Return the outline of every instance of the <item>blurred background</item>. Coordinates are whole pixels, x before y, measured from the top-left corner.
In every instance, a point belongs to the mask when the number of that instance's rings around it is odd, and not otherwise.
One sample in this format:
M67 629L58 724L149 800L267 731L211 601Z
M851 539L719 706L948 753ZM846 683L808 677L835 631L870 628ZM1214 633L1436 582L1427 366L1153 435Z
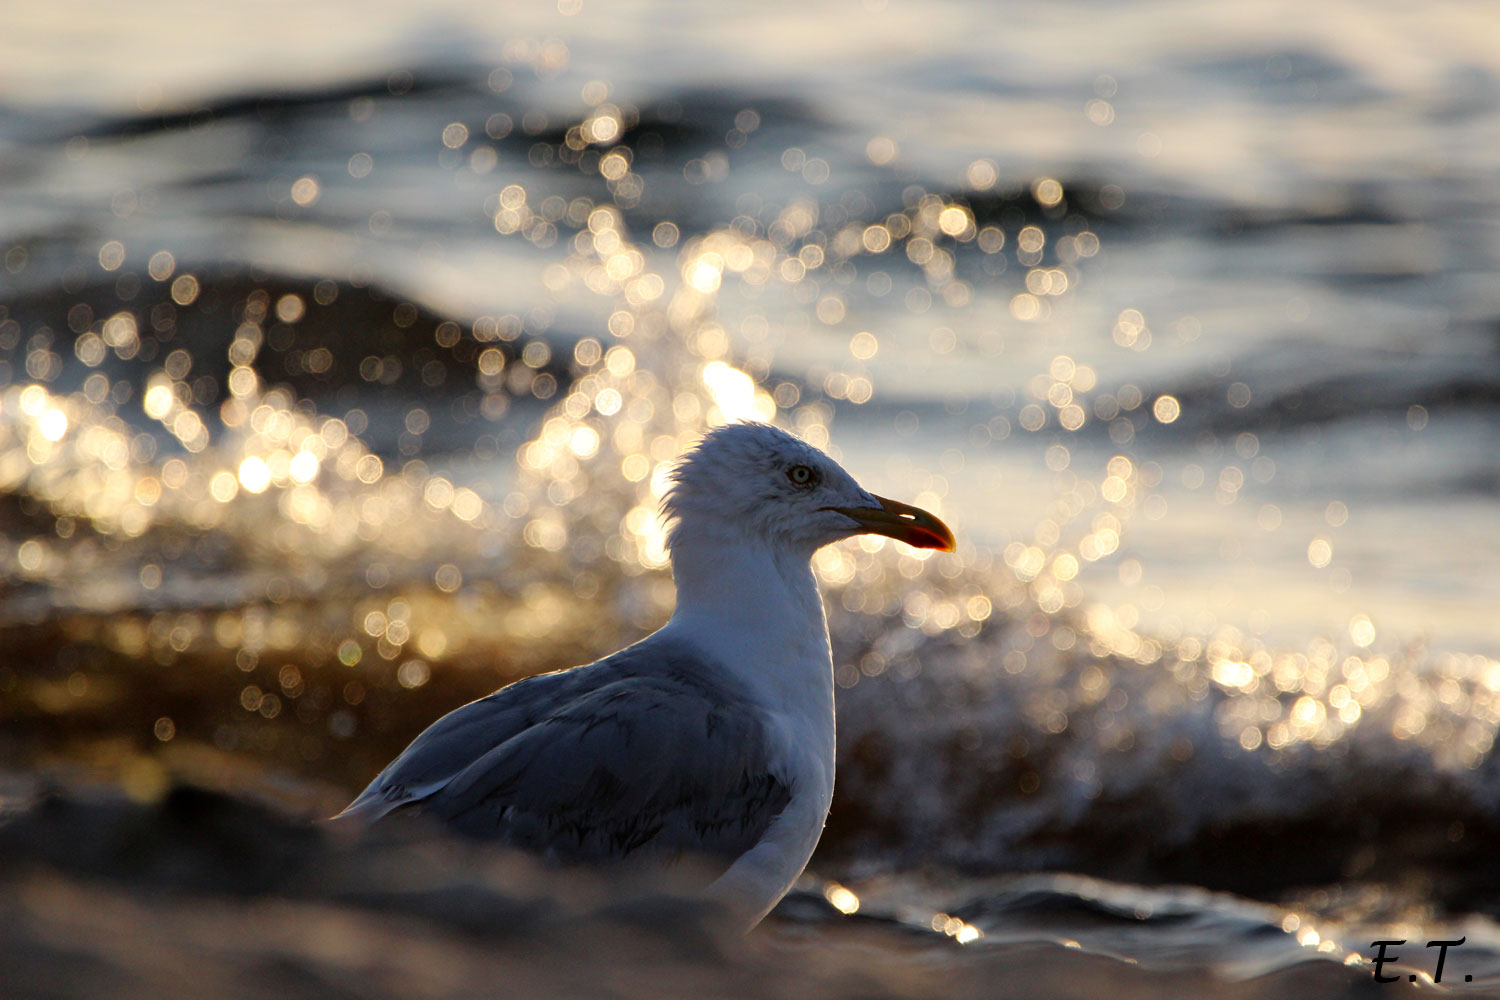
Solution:
M333 810L437 714L516 677L594 658L659 626L672 606L656 506L672 461L708 427L733 418L774 420L829 450L871 489L937 510L956 528L960 551L932 558L866 538L820 552L841 692L839 800L815 868L851 880L936 864L989 873L1058 870L1239 892L1333 922L1491 909L1500 873L1480 848L1500 824L1492 745L1500 710L1500 184L1500 28L1483 4L1026 3L998 9L938 0L822 0L785 7L694 7L659 2L151 4L149 10L63 0L7 11L0 64L0 759L12 774L102 775L145 804L180 779ZM1274 916L1294 952L1334 943Z

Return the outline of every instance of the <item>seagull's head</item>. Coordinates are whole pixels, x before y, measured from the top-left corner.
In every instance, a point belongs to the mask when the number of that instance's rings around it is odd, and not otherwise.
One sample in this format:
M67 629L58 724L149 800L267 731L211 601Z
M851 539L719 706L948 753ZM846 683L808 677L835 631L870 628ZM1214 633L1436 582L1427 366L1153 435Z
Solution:
M952 551L955 543L951 530L931 513L867 492L836 462L816 448L769 424L746 422L719 427L708 434L679 463L662 507L672 523L669 545L674 548L687 538L726 534L761 541L782 549L809 553L824 545L858 534L873 533L896 539L915 547Z

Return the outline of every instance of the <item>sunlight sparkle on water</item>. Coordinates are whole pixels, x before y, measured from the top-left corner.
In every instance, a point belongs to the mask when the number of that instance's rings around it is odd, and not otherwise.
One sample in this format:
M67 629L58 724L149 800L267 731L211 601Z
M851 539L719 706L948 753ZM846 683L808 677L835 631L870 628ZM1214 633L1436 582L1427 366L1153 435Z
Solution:
M364 410L324 414L284 382L271 342L333 300L324 286L257 294L233 306L223 395L210 401L201 378L220 358L196 358L180 339L151 363L136 396L126 396L104 362L134 360L155 343L164 315L129 308L77 316L76 360L91 371L78 393L53 394L48 376L68 352L37 345L31 383L0 392L0 482L26 485L59 520L57 529L20 541L3 559L30 581L85 564L70 543L82 526L115 539L152 540L154 528L244 539L253 587L242 608L109 626L111 647L138 657L214 644L261 653L317 642L345 669L385 662L403 691L420 688L496 628L494 609L449 599L479 591L488 565L512 565L529 583L498 628L537 642L608 595L601 580L634 580L632 625L657 623L671 602L659 505L672 465L708 426L734 419L776 419L816 446L830 446L836 408L884 401L881 364L900 363L908 332L863 307L861 288L915 317L937 305L946 315L916 330L916 342L938 360L1011 349L1012 337L1051 337L1048 325L1083 285L1102 240L1088 228L985 216L980 198L907 187L899 204L878 210L818 200L832 168L810 148L774 152L799 188L780 203L747 202L734 219L697 233L663 218L631 231L645 187L629 137L640 115L598 80L584 87L585 114L571 124L518 113L443 125L426 136L474 180L486 174L489 238L549 250L541 284L555 302L588 295L609 317L574 343L540 337L521 313L445 319L426 345L466 351L455 372L473 381L478 418L497 422L518 401L544 408L503 485L475 480L419 447L441 412L426 400L395 415L414 448L374 451ZM869 536L820 551L813 566L836 609L891 620L915 636L1014 634L986 668L1037 686L1022 710L1040 738L1090 738L1112 747L1150 738L1129 723L1134 698L1218 698L1213 718L1228 746L1259 755L1327 745L1371 725L1431 747L1451 766L1472 767L1488 752L1500 714L1500 666L1482 658L1440 658L1414 683L1407 664L1379 654L1376 624L1358 614L1340 639L1278 654L1231 628L1140 630L1141 617L1161 602L1148 567L1128 553L1131 518L1161 515L1161 467L1119 452L1100 462L1080 436L1098 428L1123 453L1146 416L1163 425L1191 419L1169 387L1108 383L1094 356L1049 348L1006 412L976 420L968 444L1042 435L1036 461L1058 491L1031 531L991 556L967 541L957 554L934 556ZM725 315L740 295L788 298L842 360L816 372L777 372L769 309L741 327ZM114 278L139 260L178 310L203 306L213 282L170 251L109 240L97 249L98 268ZM468 154L485 140L553 131L547 163L577 169L583 185L562 197L531 174L508 176ZM1241 434L1227 459L1172 473L1231 500L1275 474L1260 440ZM379 182L387 163L353 147L337 159L339 177L289 173L280 191L295 209L324 209L340 181ZM334 628L273 611L350 567L371 596ZM935 450L928 469L902 469L913 502L941 511L952 479L973 467L963 439ZM1108 350L1143 351L1184 327L1125 306L1099 329ZM923 667L884 645L839 668L839 685ZM721 184L737 162L708 149L685 168L685 184ZM999 293L992 341L956 320L983 292ZM361 386L387 386L403 360L374 349L358 363ZM172 587L170 564L142 553L128 578L161 593ZM292 696L258 679L244 711L277 714ZM998 191L1000 168L982 158L962 172L969 193ZM1057 178L1038 177L1023 188L1044 209L1073 200ZM872 167L902 163L896 140L876 135L864 148ZM725 144L736 150L761 126L758 112L742 109ZM1129 599L1087 601L1093 573L1121 583ZM1255 522L1263 531L1290 530L1293 512L1262 504ZM1320 534L1307 543L1310 567L1333 570L1333 540ZM300 376L326 373L337 359L325 348L302 351ZM1321 531L1345 525L1349 508L1338 500L1323 508ZM940 930L964 942L979 931L945 916ZM147 434L117 416L122 406L155 422ZM1250 406L1249 384L1227 387L1230 407ZM985 285L975 266L1003 265L1004 281ZM1106 125L1115 108L1089 103L1089 120ZM1425 408L1406 413L1413 432L1429 426ZM1156 687L1130 677L1138 667L1166 678ZM491 441L478 461L506 463ZM1035 794L1034 775L1021 774L1019 793Z

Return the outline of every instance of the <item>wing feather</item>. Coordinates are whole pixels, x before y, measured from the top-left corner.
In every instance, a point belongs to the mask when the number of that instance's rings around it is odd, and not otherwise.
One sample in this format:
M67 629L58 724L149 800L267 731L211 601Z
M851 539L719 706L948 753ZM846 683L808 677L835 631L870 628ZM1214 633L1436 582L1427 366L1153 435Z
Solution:
M425 730L363 790L339 816L372 821L397 809L425 799L472 763L476 755L511 738L545 716L552 707L565 702L589 681L586 672L602 664L528 677L446 714Z
M663 679L623 678L573 701L565 709L494 748L423 802L422 809L462 832L567 859L592 860L625 857L643 848L666 853L689 852L735 858L753 846L789 801L791 788L769 768L764 726L740 705L733 711L694 687Z
M372 820L403 807L431 816L459 832L565 860L599 861L636 855L693 853L733 858L752 848L791 799L792 788L773 766L766 721L754 706L720 682L708 683L700 663L681 650L639 645L593 665L527 679L450 713L426 730L343 813Z

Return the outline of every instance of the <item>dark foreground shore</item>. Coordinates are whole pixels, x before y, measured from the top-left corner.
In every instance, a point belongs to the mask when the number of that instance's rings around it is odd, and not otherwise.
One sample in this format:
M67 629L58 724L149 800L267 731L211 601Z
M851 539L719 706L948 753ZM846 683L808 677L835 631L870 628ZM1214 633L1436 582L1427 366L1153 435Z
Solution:
M815 892L796 893L748 938L720 925L704 907L650 892L621 901L591 882L469 846L409 835L354 838L258 803L184 786L144 805L111 791L40 789L11 781L0 826L0 960L7 998L252 998L665 997L850 997L1179 998L1387 997L1368 971L1314 955L1257 977L1227 980L1199 967L1157 968L1052 942L960 944L950 936L879 917L842 915Z

